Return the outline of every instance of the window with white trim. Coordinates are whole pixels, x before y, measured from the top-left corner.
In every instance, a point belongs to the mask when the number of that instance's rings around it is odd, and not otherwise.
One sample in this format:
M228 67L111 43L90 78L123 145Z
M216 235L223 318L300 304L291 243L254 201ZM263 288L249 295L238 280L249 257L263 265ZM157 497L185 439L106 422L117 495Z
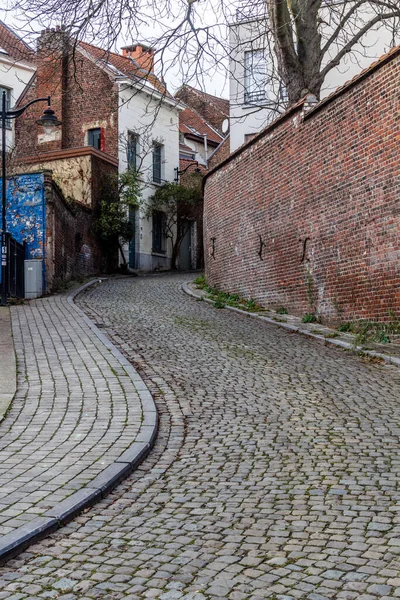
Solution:
M11 89L3 87L0 86L0 109L2 105L2 98L3 92L6 92L6 108L7 112L10 109L11 105ZM10 130L12 126L11 119L7 119L6 122L6 128ZM1 127L1 121L0 123L0 129Z
M244 54L244 102L248 104L263 102L267 99L267 62L264 48L258 50L246 51Z
M153 160L153 182L160 184L162 181L162 165L163 145L155 142L153 145L153 152L152 156Z
M139 141L139 136L133 132L129 131L128 130L127 149L127 161L129 169L137 169L138 165Z

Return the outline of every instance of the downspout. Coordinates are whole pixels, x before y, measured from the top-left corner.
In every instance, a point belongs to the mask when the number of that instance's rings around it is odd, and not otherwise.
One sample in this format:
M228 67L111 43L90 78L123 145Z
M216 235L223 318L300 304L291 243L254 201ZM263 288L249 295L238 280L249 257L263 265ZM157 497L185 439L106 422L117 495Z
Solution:
M205 161L206 165L206 169L208 169L208 149L207 134L203 134L204 143Z

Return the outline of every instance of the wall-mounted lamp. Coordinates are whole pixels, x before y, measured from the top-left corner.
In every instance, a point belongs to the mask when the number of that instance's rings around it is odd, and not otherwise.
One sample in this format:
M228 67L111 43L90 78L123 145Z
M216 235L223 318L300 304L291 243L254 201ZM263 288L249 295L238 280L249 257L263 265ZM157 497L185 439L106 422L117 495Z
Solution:
M193 161L182 170L179 170L179 166L174 169L175 173L175 180L174 178L175 183L179 183L179 179L180 175L184 174L188 169L194 165L196 165L195 173L201 173L201 170L200 170L198 161Z

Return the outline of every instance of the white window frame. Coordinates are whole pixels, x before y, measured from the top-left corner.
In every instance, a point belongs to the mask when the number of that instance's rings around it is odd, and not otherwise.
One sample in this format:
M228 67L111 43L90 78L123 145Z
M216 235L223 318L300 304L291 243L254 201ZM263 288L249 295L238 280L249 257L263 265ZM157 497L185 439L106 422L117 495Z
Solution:
M244 104L256 104L264 102L267 100L267 62L265 49L258 49L256 50L244 51Z

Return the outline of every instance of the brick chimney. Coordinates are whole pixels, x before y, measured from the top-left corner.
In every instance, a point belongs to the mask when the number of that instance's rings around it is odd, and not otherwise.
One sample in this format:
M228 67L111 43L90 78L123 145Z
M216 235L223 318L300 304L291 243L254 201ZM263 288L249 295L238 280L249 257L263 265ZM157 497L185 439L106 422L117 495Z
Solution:
M139 64L141 68L150 73L154 73L154 49L141 43L137 43L121 48L123 57L129 57L135 60Z
M66 99L67 77L67 73L70 49L69 37L66 31L61 27L57 27L54 29L47 29L41 32L37 48L37 87L36 92L38 97L42 97L51 96L51 108L55 111L57 118L63 122L63 115ZM63 147L62 133L64 128L61 126L54 133L53 139L48 140L44 136L42 132L38 132L38 143L40 151L57 150ZM43 110L43 105L39 109L40 115Z

